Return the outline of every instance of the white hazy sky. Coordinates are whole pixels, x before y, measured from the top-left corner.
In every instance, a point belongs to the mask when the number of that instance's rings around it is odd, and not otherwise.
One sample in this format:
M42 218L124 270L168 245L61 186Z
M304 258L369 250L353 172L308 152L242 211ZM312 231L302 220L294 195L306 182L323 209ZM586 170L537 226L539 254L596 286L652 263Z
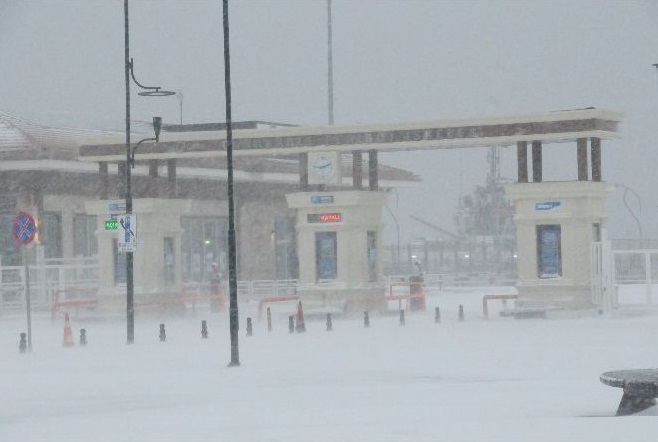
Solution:
M653 195L658 183L655 167L658 163L652 136L658 120L658 74L651 64L658 62L658 1L543 1L333 0L335 124L347 124L416 121L518 114L594 106L624 112L623 140L603 143L603 179L636 190L640 201L628 194L628 203L640 219L644 237L658 237L658 207ZM123 0L0 0L0 110L43 124L122 130L125 115L123 67ZM318 126L327 123L327 25L325 0L234 0L230 2L233 120L257 119ZM221 0L133 0L130 7L131 49L139 82L183 92L183 119L185 123L224 121L222 14ZM399 191L389 204L399 223L403 240L419 236L431 236L435 233L408 217L412 214L452 230L452 214L458 198L484 183L487 169L485 149L380 155L383 163L410 169L423 177L424 183L416 188ZM149 121L153 115L162 115L166 123L177 123L181 117L178 97L133 100L132 113L135 120ZM575 144L545 148L545 179L575 179ZM620 188L610 197L610 237L638 237L640 229L622 203L623 192ZM502 176L516 178L514 151L502 151ZM392 217L384 213L386 225L393 226Z

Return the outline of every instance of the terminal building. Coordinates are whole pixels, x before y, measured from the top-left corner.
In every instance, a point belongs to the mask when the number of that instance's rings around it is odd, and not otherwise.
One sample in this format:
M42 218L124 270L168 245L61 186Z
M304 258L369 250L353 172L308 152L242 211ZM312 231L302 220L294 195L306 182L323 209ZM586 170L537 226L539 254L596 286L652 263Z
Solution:
M87 257L98 262L99 298L105 300L108 308L122 308L125 291L125 255L118 250L116 230L106 230L106 222L115 219L125 211L125 162L92 162L80 160L80 146L102 146L122 143L126 134L120 133L47 127L0 113L0 178L5 190L0 198L0 253L2 267L23 265L22 247L12 238L12 221L19 210L31 213L37 221L38 233L28 259L34 264L81 262ZM220 275L227 276L227 174L225 157L178 158L162 160L142 159L136 150L136 164L132 172L134 212L138 220L135 260L135 301L181 296L186 287L210 281L218 268ZM298 214L285 197L300 190L299 155L234 157L238 278L242 280L284 280L300 278L297 236L295 230ZM351 186L353 169L347 160L340 156L334 159L332 175L342 179L331 183L312 185L319 207L329 207L335 191ZM161 140L214 139L226 132L223 123L165 127ZM391 187L409 185L419 181L419 177L408 171L376 164L382 198ZM369 235L370 279L381 288L383 275L375 258L381 234L381 220L377 214ZM235 133L276 133L290 126L275 123L252 121L233 124ZM335 250L322 258L317 275L307 275L309 279L335 281L339 276ZM317 225L347 225L345 221L329 215L317 218ZM370 163L363 161L361 175L367 175ZM330 234L320 240L335 247ZM132 140L140 140L139 134L132 134ZM341 276L349 268L340 268Z

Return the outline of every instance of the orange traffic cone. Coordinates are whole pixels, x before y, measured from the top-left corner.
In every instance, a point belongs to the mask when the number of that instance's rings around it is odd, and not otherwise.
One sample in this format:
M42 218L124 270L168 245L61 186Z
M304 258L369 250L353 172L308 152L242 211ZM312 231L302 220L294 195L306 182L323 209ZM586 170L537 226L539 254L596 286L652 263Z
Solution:
M297 318L296 323L296 330L299 334L306 331L304 319L304 315L301 301L299 301L298 306Z
M63 347L71 347L75 345L73 339L71 327L68 313L65 313L65 322L63 340Z

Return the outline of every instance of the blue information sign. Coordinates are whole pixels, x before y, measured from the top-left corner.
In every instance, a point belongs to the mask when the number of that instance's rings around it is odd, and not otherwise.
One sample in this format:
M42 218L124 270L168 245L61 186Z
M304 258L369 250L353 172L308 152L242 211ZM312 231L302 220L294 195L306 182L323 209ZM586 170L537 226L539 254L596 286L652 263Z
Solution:
M33 217L29 213L20 211L13 220L13 236L16 241L23 245L26 245L33 241L36 235L37 231L36 223Z

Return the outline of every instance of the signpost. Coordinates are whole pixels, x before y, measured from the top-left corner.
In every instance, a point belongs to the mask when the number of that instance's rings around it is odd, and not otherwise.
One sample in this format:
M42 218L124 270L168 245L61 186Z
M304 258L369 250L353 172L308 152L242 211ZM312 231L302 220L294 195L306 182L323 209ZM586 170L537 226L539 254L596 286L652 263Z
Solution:
M37 232L37 227L34 218L27 212L20 211L14 218L13 223L13 238L22 246L22 250L25 278L25 291L27 326L27 342L28 350L32 351L31 326L31 301L29 277L29 269L27 253L27 245L33 241Z

